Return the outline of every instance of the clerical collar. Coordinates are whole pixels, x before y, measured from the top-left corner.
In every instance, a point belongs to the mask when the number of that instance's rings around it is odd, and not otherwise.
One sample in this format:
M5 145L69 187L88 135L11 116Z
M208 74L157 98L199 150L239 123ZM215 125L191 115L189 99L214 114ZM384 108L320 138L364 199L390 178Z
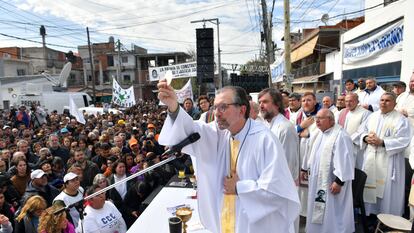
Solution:
M249 119L251 118L247 119L241 131L239 132L235 135L231 135L232 138L240 141L244 141L242 140L247 136L251 123L251 119Z
M329 128L321 133L325 134L329 134L333 129L335 125L334 125L330 128Z

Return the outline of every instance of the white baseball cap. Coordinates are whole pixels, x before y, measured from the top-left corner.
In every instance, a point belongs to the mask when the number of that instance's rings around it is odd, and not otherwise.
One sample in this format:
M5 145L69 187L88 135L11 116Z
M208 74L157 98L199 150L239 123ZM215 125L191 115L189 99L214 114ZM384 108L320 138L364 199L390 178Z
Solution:
M71 180L77 177L78 177L78 175L72 172L70 172L66 174L63 179L64 183L66 183L66 182Z
M42 170L40 169L35 169L37 170L32 171L30 176L31 176L32 181L34 179L40 178L45 175L47 174Z

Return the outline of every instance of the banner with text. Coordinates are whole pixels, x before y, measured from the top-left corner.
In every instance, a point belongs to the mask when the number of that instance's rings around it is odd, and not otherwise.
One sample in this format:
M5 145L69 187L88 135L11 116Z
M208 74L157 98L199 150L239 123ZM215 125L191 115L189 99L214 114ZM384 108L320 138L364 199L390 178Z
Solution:
M175 90L178 100L179 103L183 103L186 98L190 98L193 99L193 92L192 90L191 77L186 84L179 90Z
M190 63L185 63L174 65L158 67L151 67L148 69L149 73L149 77L150 81L157 81L163 78L166 72L166 71L171 70L173 75L173 79L177 78L196 77L197 73L197 67L196 62L192 62Z
M121 87L115 79L113 79L112 102L113 103L122 107L131 107L136 104L133 86L129 87L131 88L124 89Z
M271 74L272 83L282 82L283 80L283 76L285 72L285 64L284 59L279 60L281 61L277 61L271 65L270 64Z
M402 20L391 25L363 40L355 43L344 43L343 64L349 64L377 56L389 50L397 50L402 44L403 39L404 25Z

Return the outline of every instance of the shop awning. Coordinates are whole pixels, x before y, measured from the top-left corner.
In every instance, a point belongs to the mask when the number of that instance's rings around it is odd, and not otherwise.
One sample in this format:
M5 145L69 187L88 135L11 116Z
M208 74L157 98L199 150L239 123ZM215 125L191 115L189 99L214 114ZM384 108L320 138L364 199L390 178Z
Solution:
M291 52L291 61L292 63L302 59L312 54L318 40L318 37L320 36L316 36L310 40Z

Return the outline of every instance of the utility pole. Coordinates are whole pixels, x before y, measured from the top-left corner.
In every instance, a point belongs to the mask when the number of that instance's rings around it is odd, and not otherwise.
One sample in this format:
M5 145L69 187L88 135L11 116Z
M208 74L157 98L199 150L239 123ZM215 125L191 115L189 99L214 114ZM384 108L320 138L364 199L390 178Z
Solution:
M263 23L263 31L265 42L266 48L266 52L267 64L269 71L269 72L268 84L270 88L272 86L270 65L273 64L274 60L273 42L272 39L272 26L271 20L268 16L266 0L261 0L262 7Z
M45 71L47 70L47 66L48 60L46 49L46 43L45 38L46 34L46 30L44 26L45 25L41 25L40 30L40 34L42 37L42 42L43 58L46 65L45 66Z
M204 23L203 27L205 28L205 22L209 22L215 24L217 27L217 39L218 57L218 72L219 88L222 88L224 83L221 71L221 53L219 35L219 25L220 23L218 18L214 18L212 19L207 19L192 21L189 23L198 23L202 22Z
M117 73L117 78L115 79L119 82L120 82L121 72L121 55L120 57L121 44L119 38L117 41L118 57Z
M285 68L286 82L286 86L290 92L291 90L292 92L292 88L291 63L291 49L290 44L291 46L290 27L290 7L289 0L284 0L284 52Z
M88 46L89 58L90 62L91 74L92 80L93 98L93 102L95 106L96 104L96 98L95 81L94 67L94 63L92 55L90 39L89 33L89 29L90 28L86 27L87 34Z

